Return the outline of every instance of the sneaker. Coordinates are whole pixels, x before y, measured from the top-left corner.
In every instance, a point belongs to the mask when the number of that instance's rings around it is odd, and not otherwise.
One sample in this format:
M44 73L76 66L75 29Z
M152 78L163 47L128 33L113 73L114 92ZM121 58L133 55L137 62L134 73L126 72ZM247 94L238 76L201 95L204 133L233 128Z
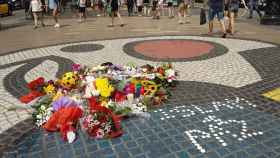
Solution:
M61 25L57 23L53 26L56 28L59 28L60 26Z
M225 32L222 37L222 38L226 38L227 34Z
M45 27L46 26L43 22L42 25L42 27Z
M33 26L34 31L36 28L37 30L37 25Z
M102 15L98 14L97 13L97 17L100 17Z
M123 27L124 25L125 24L120 24L120 27Z

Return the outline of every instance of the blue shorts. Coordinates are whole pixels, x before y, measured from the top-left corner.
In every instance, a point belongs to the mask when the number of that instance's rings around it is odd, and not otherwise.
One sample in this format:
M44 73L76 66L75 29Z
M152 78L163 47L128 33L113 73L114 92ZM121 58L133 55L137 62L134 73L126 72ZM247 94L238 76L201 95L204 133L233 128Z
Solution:
M218 19L219 21L222 20L223 20L224 16L224 11L220 9L215 9L209 8L208 15L208 19L209 21L213 21L216 15Z
M56 4L58 3L57 0L49 0L49 8L52 10L57 9L58 5Z

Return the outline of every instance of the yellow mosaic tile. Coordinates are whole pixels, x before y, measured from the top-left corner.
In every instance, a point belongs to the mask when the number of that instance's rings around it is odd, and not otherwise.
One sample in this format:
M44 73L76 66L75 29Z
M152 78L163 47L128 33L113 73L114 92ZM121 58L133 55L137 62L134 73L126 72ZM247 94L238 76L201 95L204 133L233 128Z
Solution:
M280 87L278 88L277 88L268 92L261 94L264 96L273 100L280 102Z

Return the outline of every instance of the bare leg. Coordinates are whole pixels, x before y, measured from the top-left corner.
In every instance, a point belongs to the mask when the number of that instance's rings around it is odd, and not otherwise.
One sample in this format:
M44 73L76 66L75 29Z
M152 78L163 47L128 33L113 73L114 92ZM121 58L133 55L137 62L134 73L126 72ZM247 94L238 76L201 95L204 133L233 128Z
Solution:
M33 14L34 18L34 29L36 29L38 25L38 17L37 13L34 12Z
M119 19L121 22L121 26L125 25L124 24L123 21L119 12L117 12L117 15Z
M231 12L229 18L230 18L229 21L230 19L229 24L229 29L231 34L234 34L234 30L235 32L234 27L234 14L235 13Z
M111 15L112 21L111 26L114 26L114 20L115 12L112 12Z
M224 20L220 19L222 20L219 20L220 26L223 33L223 36L221 37L226 38L226 31L225 27Z
M55 23L58 23L58 17L57 19L58 11L56 7L53 11L53 16Z
M208 34L211 35L213 32L213 20L211 21L209 21L209 30Z
M40 18L41 24L43 27L45 26L44 21L44 13L42 11L40 14Z

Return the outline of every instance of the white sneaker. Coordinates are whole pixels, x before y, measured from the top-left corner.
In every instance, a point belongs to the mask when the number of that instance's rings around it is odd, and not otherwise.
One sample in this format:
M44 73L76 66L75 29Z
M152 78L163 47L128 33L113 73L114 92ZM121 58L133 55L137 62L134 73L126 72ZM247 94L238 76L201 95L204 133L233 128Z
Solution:
M97 13L97 17L100 17L102 15L98 14Z
M56 28L59 28L60 26L61 25L57 23L53 26Z

